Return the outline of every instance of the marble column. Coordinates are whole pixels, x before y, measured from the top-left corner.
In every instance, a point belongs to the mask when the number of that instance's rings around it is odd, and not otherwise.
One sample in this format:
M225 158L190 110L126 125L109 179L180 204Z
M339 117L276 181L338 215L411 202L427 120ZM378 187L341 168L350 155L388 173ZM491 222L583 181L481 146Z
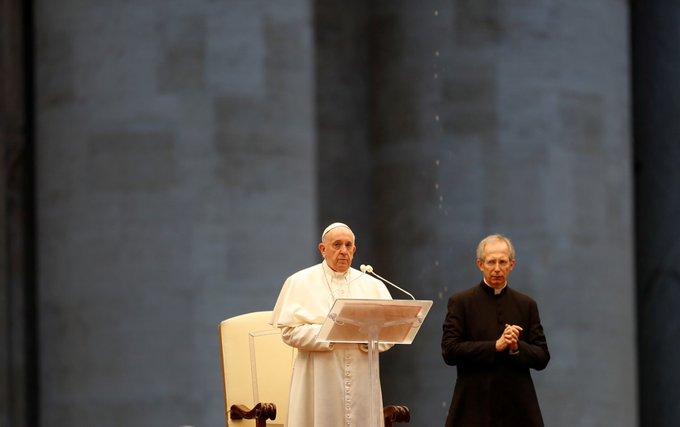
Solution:
M376 268L420 297L436 302L414 345L393 350L383 358L384 391L391 401L417 408L412 419L416 425L438 425L444 421L453 388L456 369L442 365L439 344L448 295L477 284L481 276L475 265L475 248L482 236L498 232L508 235L517 246L517 266L509 284L537 299L553 358L547 369L533 374L547 425L637 426L637 393L634 288L628 8L626 3L600 0L585 2L561 1L537 4L516 1L462 0L447 2L376 1L374 8L373 95L375 231Z
M225 424L217 326L221 320L250 311L271 310L285 277L294 271L318 261L317 209L311 9L309 1L170 1L96 2L36 0L37 129L41 394L41 415L48 426L216 426Z

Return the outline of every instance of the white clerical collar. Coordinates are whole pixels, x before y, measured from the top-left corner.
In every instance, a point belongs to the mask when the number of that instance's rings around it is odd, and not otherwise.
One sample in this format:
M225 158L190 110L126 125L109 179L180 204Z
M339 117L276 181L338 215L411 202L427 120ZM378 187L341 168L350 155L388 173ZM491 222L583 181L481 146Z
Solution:
M495 295L497 295L501 293L503 289L507 286L507 280L504 284L502 288L498 289L495 288L488 284L485 278L484 277L483 281L486 285L492 289L493 289Z
M325 259L322 262L323 270L328 272L332 276L330 277L334 277L338 279L343 278L348 278L351 270L351 268L348 268L348 270L344 272L338 272L332 269L327 263Z

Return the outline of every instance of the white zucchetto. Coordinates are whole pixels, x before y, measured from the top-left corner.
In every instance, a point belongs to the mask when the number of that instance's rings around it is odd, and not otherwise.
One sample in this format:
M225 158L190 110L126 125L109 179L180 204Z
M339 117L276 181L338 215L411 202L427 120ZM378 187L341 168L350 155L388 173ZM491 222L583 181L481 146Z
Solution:
M325 235L332 230L336 228L342 227L347 228L351 233L351 228L345 224L340 222L335 222L326 227L323 232L321 236L321 241L323 242Z

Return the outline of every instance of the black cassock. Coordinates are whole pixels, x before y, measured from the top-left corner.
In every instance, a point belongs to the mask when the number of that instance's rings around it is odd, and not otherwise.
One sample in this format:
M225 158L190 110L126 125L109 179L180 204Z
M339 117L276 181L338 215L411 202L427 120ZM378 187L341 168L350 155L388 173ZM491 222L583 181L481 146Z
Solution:
M447 314L443 325L442 354L446 364L457 366L457 379L445 427L538 427L544 425L533 382L530 373L530 368L541 370L547 366L550 357L536 302L529 297L506 286L499 294L495 295L493 290L482 281L479 285L449 297ZM524 328L519 337L519 351L514 355L508 351L496 352L495 344L507 324L517 325Z

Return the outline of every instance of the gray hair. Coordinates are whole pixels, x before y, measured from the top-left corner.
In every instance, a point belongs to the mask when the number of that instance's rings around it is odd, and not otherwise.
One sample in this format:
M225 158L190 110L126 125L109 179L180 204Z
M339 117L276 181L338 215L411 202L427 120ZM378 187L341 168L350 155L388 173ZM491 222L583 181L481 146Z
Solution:
M493 234L488 236L481 240L477 248L476 255L479 260L483 260L484 251L487 244L493 241L500 241L505 242L509 250L509 256L510 260L515 260L515 250L513 245L509 238L501 234Z

